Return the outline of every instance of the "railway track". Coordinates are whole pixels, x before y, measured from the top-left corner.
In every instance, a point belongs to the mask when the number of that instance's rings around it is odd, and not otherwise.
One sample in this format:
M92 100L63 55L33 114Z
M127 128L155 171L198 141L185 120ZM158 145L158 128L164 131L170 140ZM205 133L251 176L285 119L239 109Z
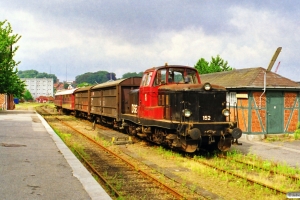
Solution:
M260 162L259 164L256 164L255 161L246 161L245 159L241 158L234 158L226 156L219 155L221 158L229 160L229 161L235 163L233 162L239 163L246 166L254 168L257 168L258 170L262 170L274 176L277 175L285 177L286 179L290 179L295 182L296 182L300 181L300 174L298 169L298 173L296 169L293 173L286 172L282 172L278 170L274 169L277 167L275 165L273 170L272 168L271 170L271 164L267 162L265 165L267 166L265 167L263 167L264 164Z
M184 199L184 195L162 182L158 180L157 175L141 169L136 165L110 150L85 134L78 131L66 123L61 121L65 126L67 126L86 138L90 142L84 143L85 153L89 156L81 156L89 158L85 158L85 162L90 166L94 166L93 171L98 175L102 174L101 177L106 184L110 185L110 188L113 190L117 197L129 197L132 199Z
M253 185L256 184L269 189L273 191L277 194L285 195L292 190L297 190L299 187L299 176L285 174L258 166L253 163L246 162L235 158L230 158L223 155L218 155L219 160L214 159L214 161L210 163L209 159L193 159L195 161L212 169L217 170L222 173L228 174L238 178L246 181ZM289 183L289 185L273 186L276 185L280 185L280 181L284 181L285 183ZM276 184L273 183L276 182Z
M162 174L135 160L131 161L110 150L90 136L78 130L62 120L54 114L50 123L53 124L53 118L63 125L77 134L76 138L80 138L81 139L76 139L81 146L78 150L74 149L76 153L85 164L92 172L109 190L112 195L117 198L132 199L206 199L177 183L163 176ZM40 110L46 119L47 120L51 114L44 109Z
M216 170L223 174L228 174L237 179L246 180L252 186L258 185L262 188L267 188L272 192L271 196L275 194L283 198L288 192L297 190L289 188L299 186L299 177L291 175L280 175L275 171L263 169L258 166L257 167L252 163L247 163L241 160L226 157L214 158L212 163L209 159L196 159L195 157L191 159L202 165L206 166L212 170ZM165 175L157 172L161 170L154 169L150 166L144 166L142 161L138 161L135 157L130 155L126 158L133 164L123 164L138 172L139 176L142 172L152 171L152 177L148 178L143 177L136 185L130 188L134 188L137 193L143 196L137 196L136 199L142 198L149 199L145 197L161 199L221 199L218 195L211 197L208 195L203 195L203 191L198 193L197 190L189 188L186 183L180 182L176 182L176 179L167 181ZM123 177L133 177L136 183L138 179L133 175L120 174L119 171L129 171L129 169L120 167L118 163L114 164L115 168L108 165L102 169L94 165L95 160L101 160L97 157L94 158L95 150L87 150L92 144L87 144L84 148L88 155L88 156L77 151L77 155L81 155L82 159L91 170L92 168L94 172L102 181L116 197L125 195L129 192L121 192L120 187L129 182ZM276 177L276 176L280 176L290 180L291 185L287 187L285 186L279 187L272 184ZM148 181L152 181L156 179L161 180L161 177L163 177L165 184L169 186L174 186L169 190L165 191L166 188L160 183L155 183L153 187L148 187ZM143 194L144 188L153 188L153 194ZM121 160L115 156L113 156L107 160L102 161L102 163L108 162L112 160ZM105 155L109 153L105 150L101 154ZM112 168L112 172L108 172L106 168L111 168ZM187 190L181 191L183 184ZM175 193L174 193L172 188L176 188ZM92 129L99 125L93 125ZM194 187L195 183L189 184ZM157 193L158 194L163 196L157 197ZM164 193L168 196L163 197ZM261 172L265 171L263 176ZM88 126L92 126L90 122ZM136 160L132 162L132 158ZM123 154L125 151L121 150ZM90 138L93 140L96 138ZM103 170L106 172L103 174ZM102 129L106 130L107 128Z

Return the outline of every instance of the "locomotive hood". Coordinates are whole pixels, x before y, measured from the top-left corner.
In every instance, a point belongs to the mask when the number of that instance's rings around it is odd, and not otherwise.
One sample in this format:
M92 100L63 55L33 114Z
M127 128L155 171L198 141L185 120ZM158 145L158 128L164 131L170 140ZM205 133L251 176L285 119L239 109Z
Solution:
M163 85L159 87L159 90L172 91L198 91L203 90L204 84L171 84L167 85ZM226 88L218 85L211 85L212 89L212 90L219 91L226 91Z

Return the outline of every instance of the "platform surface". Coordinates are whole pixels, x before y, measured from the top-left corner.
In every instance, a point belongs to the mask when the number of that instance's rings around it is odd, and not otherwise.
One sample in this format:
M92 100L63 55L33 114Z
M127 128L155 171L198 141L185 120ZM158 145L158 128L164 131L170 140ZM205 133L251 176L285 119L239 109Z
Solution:
M59 199L64 200L111 199L109 196L68 148L60 139L42 117L34 111L0 111L0 199L5 200L24 199L40 199L55 200Z

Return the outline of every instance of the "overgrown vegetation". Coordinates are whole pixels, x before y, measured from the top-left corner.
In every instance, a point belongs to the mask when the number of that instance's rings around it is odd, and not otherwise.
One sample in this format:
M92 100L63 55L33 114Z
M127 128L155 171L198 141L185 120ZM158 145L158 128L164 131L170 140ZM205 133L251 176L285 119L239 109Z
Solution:
M297 123L297 128L294 133L294 139L296 140L300 139L300 122Z

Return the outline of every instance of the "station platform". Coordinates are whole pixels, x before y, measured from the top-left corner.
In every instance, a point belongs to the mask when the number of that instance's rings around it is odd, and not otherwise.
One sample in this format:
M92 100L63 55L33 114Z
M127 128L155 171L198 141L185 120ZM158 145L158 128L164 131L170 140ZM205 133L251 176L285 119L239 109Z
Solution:
M55 200L59 199L74 200L86 200L90 199L101 200L107 200L111 198L101 186L96 181L92 176L56 134L44 119L34 111L26 110L13 110L11 111L0 111L0 199L6 200L23 199L40 199Z

